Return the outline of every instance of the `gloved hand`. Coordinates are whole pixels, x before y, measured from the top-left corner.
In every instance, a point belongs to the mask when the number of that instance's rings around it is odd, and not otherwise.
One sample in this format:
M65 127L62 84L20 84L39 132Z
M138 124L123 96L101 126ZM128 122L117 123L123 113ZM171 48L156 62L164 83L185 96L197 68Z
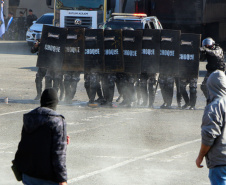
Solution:
M198 48L200 49L200 52L205 52L207 50L205 49L207 48L203 47Z

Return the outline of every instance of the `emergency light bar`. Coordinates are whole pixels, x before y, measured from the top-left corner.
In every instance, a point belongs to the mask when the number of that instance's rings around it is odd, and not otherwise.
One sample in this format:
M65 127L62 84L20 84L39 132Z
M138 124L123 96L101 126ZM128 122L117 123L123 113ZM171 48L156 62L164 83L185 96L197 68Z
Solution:
M139 13L133 13L135 14L127 13L112 13L112 16L129 16L142 17L147 17L147 14Z

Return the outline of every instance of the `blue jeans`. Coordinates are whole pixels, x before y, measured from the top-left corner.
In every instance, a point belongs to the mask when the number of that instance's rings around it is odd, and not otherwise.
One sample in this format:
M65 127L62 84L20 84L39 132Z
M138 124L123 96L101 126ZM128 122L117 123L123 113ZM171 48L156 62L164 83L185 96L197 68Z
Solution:
M54 182L46 180L36 178L29 176L25 174L22 174L22 181L24 185L59 185L59 183Z
M211 184L212 185L226 185L226 166L220 166L216 167L209 169L209 177Z

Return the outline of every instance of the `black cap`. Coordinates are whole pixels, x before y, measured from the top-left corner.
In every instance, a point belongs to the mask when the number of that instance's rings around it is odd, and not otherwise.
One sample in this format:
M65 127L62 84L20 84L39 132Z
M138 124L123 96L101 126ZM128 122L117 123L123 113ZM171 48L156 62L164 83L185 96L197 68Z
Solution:
M56 107L59 101L58 98L57 91L55 89L51 88L47 89L45 89L42 94L41 97L40 101L41 105L41 107L46 107L51 109L56 110Z
M29 9L29 12L33 12L32 9Z

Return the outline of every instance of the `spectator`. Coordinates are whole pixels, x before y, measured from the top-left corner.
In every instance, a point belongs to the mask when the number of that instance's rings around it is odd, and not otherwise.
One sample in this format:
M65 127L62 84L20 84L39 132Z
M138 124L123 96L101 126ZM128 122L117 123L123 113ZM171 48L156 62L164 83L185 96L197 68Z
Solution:
M20 12L20 16L17 21L18 36L18 40L25 40L26 36L26 20L24 16L24 14L21 10Z
M46 89L42 94L40 102L42 106L35 109L28 113L24 114L23 121L23 126L22 130L21 139L13 163L14 168L22 174L22 180L24 184L42 184L63 185L67 185L66 156L66 151L67 141L66 124L64 117L55 111L58 103L58 99L57 92L53 89Z
M6 18L5 23L6 27L5 40L15 40L15 33L16 25L13 17L13 13L11 12L8 13L8 18Z
M196 164L199 169L203 167L201 164L205 156L207 166L209 169L209 178L212 185L221 185L226 184L226 129L225 125L226 107L226 77L224 72L220 70L216 70L215 72L212 72L207 81L207 86L209 102L205 109L202 121L201 132L202 138L202 142L199 154L196 160Z
M34 14L33 13L33 12L30 8L29 11L29 15L27 17L27 28L29 28L33 23L33 21L37 20L37 16Z

